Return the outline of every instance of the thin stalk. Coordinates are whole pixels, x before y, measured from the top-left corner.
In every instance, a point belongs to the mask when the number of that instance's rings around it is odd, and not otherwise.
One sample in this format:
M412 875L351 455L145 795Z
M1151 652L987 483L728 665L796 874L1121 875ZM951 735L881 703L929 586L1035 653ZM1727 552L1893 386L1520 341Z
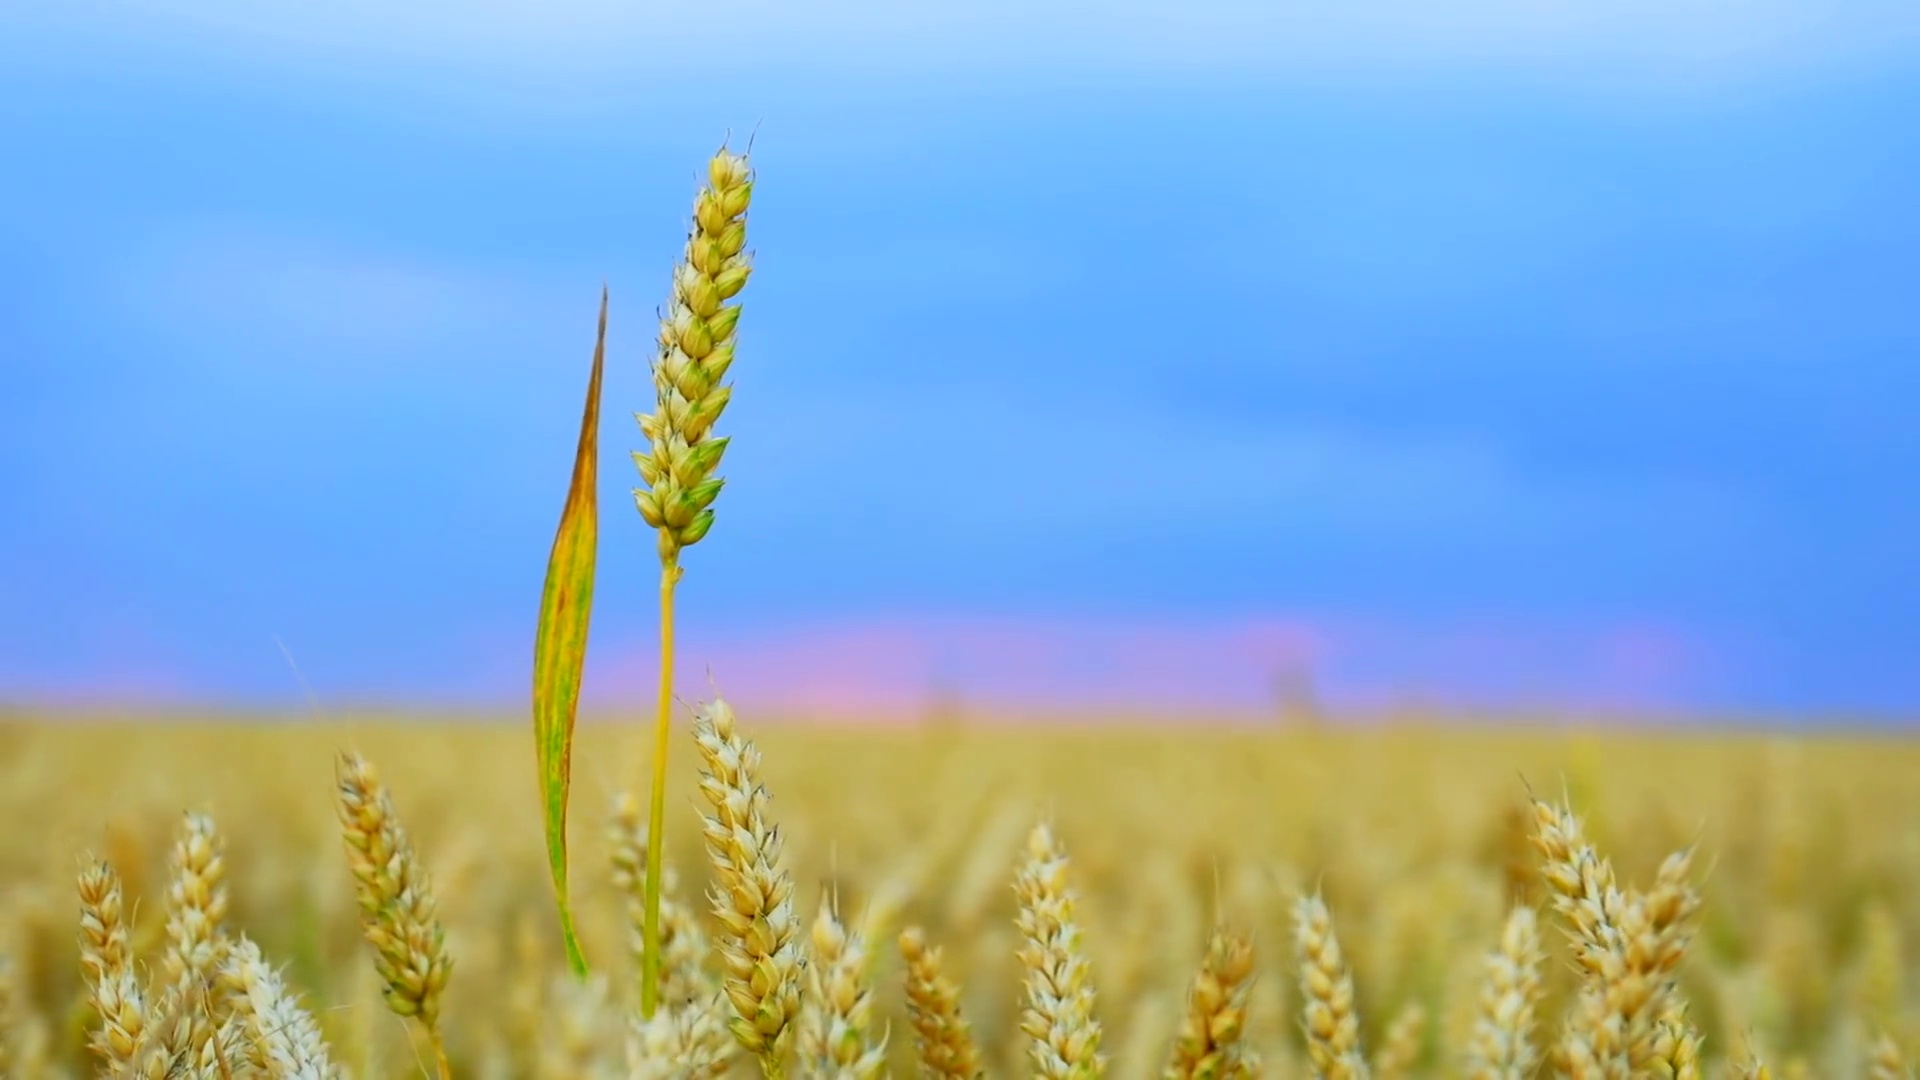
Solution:
M676 556L663 558L660 591L660 671L653 756L646 873L644 888L643 955L641 1009L643 1018L651 1020L658 1006L661 973L660 926L661 881L663 874L663 830L667 761L671 716L674 651L674 611L675 591L681 572Z
M438 1080L452 1080L452 1073L442 1037L437 1027L430 1027L428 1031L430 1045L435 1057Z

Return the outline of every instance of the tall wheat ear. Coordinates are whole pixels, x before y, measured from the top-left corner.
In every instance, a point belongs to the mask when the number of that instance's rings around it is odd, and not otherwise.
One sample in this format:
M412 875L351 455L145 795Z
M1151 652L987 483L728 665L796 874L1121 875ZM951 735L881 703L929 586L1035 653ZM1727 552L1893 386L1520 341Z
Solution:
M650 1018L659 1001L661 952L660 897L666 769L672 711L676 587L681 576L680 553L706 536L714 521L712 505L725 483L717 472L729 440L712 432L731 397L731 385L723 381L733 362L740 305L726 303L743 289L752 271L746 248L746 216L754 186L747 158L722 148L708 163L708 184L695 197L692 225L681 260L674 269L670 296L661 318L652 375L656 394L655 412L636 416L649 447L632 455L645 487L633 492L643 522L656 531L660 566L660 667L647 835L655 839L648 849L643 938L642 1014Z
M1019 1027L1029 1037L1029 1052L1036 1074L1046 1080L1090 1080L1104 1075L1107 1061L1100 1051L1102 1029L1093 1012L1095 997L1081 929L1075 918L1076 897L1068 882L1066 852L1044 822L1031 831L1014 886L1019 908L1016 924L1023 939L1018 955L1023 970L1026 1002Z
M713 879L709 898L721 931L716 943L725 971L724 990L736 1013L730 1028L742 1047L757 1057L768 1080L784 1077L784 1054L793 1023L797 1019L804 960L790 877L781 864L781 840L767 816L768 794L760 780L761 762L757 749L739 733L733 709L718 697L696 711L695 739L705 767L699 785L709 810L702 823Z
M392 800L372 764L357 754L341 753L336 766L337 809L361 918L363 935L373 949L375 967L383 981L385 1001L395 1014L415 1020L426 1034L441 1080L452 1076L439 1021L443 993L452 968L429 877L395 811Z

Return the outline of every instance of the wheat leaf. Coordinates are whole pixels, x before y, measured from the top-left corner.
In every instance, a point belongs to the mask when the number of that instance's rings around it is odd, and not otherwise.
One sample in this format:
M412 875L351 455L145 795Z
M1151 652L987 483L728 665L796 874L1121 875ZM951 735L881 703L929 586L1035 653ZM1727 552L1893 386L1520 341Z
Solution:
M608 298L603 286L595 350L570 487L548 563L535 644L533 696L534 727L539 759L539 776L549 861L569 965L576 975L586 975L587 965L578 941L567 886L567 814L570 786L572 745L589 632L597 548L597 445Z

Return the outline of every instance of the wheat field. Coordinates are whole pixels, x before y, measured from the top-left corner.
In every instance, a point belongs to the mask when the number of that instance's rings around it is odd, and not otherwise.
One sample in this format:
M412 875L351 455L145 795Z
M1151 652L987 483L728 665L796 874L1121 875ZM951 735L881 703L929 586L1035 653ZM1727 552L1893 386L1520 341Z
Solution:
M1570 806L1627 893L1655 895L1665 857L1691 849L1685 880L1699 898L1671 988L1698 1049L1676 1071L1698 1075L1904 1076L1914 1048L1913 944L1920 939L1920 745L1895 739L1397 726L1277 730L1129 726L822 729L743 718L742 734L755 742L808 968L798 990L802 1012L836 1000L835 977L858 1004L856 1053L837 1069L808 1064L825 1042L802 1015L786 1048L795 1075L915 1075L918 1053L899 939L911 926L952 983L985 1075L1047 1074L1033 1051L1029 895L1051 872L1028 851L1042 823L1064 855L1075 949L1100 1056L1074 1075L1582 1075L1557 1047L1579 1023L1580 950L1544 859L1539 806ZM468 1077L642 1076L628 1056L638 977L631 896L637 853L609 827L632 818L650 766L645 724L583 724L576 749L572 889L591 977L566 970L543 853L530 734L521 726L369 718L329 723L14 723L0 732L9 825L0 844L0 953L6 957L0 1031L7 1077L84 1076L104 1071L89 1042L102 1023L82 962L82 857L98 856L118 880L132 966L153 999L193 933L253 943L328 1046L333 1067L362 1078L433 1074L431 1044L395 1013L363 930L338 803L337 753L349 749L375 765L430 881L450 967L436 1008L450 1075ZM705 891L715 872L702 841L701 762L684 723L673 741L665 852L670 899L713 941L726 934ZM1513 906L1536 910L1542 949L1528 1061L1490 1073L1483 1053L1498 950ZM1183 1066L1174 1047L1190 1002L1218 999L1233 1054ZM1350 977L1352 1047L1330 1058L1313 1008ZM1311 974L1327 953L1299 921L1310 898L1322 898L1339 970L1317 988ZM224 893L211 927L186 921L193 866ZM1196 974L1235 966L1210 933L1217 924L1251 947L1240 968L1195 990ZM187 855L188 813L206 814L213 849ZM830 903L844 936L822 940L818 915ZM1668 1075L1667 1052L1620 1075ZM692 961L702 979L722 970L717 947ZM732 1072L754 1074L752 1055L731 1053Z

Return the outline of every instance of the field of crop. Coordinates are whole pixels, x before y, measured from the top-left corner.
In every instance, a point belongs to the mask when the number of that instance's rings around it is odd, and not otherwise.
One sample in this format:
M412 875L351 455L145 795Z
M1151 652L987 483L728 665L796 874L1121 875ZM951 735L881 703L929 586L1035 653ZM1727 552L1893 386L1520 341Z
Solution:
M1035 1026L1071 1060L1096 1025L1107 1076L1150 1076L1167 1070L1191 1003L1214 1018L1179 1075L1372 1076L1754 1074L1836 1077L1906 1075L1895 1054L1914 1048L1913 945L1920 942L1920 745L1894 740L1393 729L1311 731L757 728L742 716L741 733L757 744L799 928L802 1012L780 1044L789 1075L873 1075L882 1041L887 1075L915 1073L917 1029L908 1011L900 932L918 926L953 984L987 1076L1034 1073ZM650 1072L627 1063L637 981L632 920L633 830L617 845L608 830L617 793L647 790L643 726L583 726L576 746L573 887L591 979L574 980L564 964L542 839L531 737L523 727L367 721L323 725L17 725L0 730L7 827L0 845L0 949L7 957L0 1031L7 1077L82 1076L100 1069L86 1043L101 1021L82 964L82 856L99 856L118 881L135 989L155 1009L195 936L228 951L245 935L315 1020L336 1065L362 1077L433 1074L430 1042L389 1008L362 925L341 822L337 753L351 749L374 765L429 877L451 969L434 1009L454 1077L713 1075L685 1066ZM1595 916L1623 925L1621 955L1636 963L1634 926L1684 950L1671 994L1660 977L1642 983L1668 1005L1614 1031L1651 1023L1654 1059L1582 1064L1579 954L1567 931ZM669 944L671 977L712 988L723 970L711 949L682 966L692 933L725 939L704 889L715 877L701 836L701 762L685 725L675 732L665 854L673 906L694 916ZM1556 910L1554 896L1599 872L1575 852L1545 876L1535 798L1572 806L1622 891ZM1524 943L1507 934L1514 964L1493 964L1513 902L1539 911L1540 987L1530 994ZM1534 1067L1489 1060L1531 1007ZM827 897L836 896L850 942L810 932ZM1068 856L1063 872L1028 848L1042 821ZM1214 925L1226 928L1205 993L1190 995ZM1299 899L1318 892L1332 923L1298 932ZM189 810L208 814L215 830L176 856ZM96 878L88 950L113 937ZM840 1071L807 1059L844 1041L860 1052ZM760 1068L722 1032L739 1076ZM1664 857L1692 845L1691 863L1658 875ZM834 1037L808 1037L823 1002ZM1680 924L1662 939L1661 896ZM1357 1020L1358 1054L1344 1047L1347 1017Z

